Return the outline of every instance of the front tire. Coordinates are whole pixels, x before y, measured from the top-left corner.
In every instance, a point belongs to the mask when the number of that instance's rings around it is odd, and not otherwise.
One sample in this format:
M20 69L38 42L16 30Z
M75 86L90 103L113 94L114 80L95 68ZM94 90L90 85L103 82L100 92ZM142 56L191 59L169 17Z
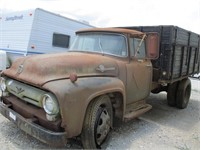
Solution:
M112 105L110 99L107 95L104 95L97 98L90 103L87 109L82 131L81 138L82 143L84 148L87 149L92 149L101 148L101 146L106 139L112 126L113 118L113 114Z
M178 86L177 95L176 104L177 108L183 109L187 107L190 97L191 93L191 83L190 79L186 78L188 79L184 79L181 81L180 82Z

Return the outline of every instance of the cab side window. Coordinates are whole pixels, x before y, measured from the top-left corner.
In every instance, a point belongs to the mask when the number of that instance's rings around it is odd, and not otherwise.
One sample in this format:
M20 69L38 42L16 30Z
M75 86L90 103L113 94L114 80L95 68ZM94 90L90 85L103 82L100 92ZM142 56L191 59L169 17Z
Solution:
M135 57L141 59L142 59L146 57L145 44L145 42L143 41L140 47L138 46L140 45L141 39L137 38L130 38L130 49L131 57L137 56ZM137 48L139 47L139 49Z

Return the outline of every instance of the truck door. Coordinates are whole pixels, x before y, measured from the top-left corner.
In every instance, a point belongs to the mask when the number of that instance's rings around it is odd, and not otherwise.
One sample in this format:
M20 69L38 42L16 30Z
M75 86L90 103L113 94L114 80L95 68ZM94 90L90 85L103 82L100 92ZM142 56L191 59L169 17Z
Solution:
M133 103L140 100L144 99L149 95L151 90L152 76L152 64L150 60L146 59L145 43L143 42L140 47L139 49L138 49L141 39L137 38L130 38L130 42L129 40L130 46L130 54L131 58L130 62L126 65L127 71L127 104Z

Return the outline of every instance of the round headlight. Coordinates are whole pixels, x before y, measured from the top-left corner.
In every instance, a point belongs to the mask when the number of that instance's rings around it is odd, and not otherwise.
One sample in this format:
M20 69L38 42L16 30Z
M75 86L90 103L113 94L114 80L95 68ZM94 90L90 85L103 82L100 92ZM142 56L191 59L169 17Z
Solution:
M50 115L54 115L58 114L59 110L57 102L53 95L47 94L45 94L43 98L43 107L46 113Z
M4 92L6 89L6 81L5 83L6 80L2 77L0 77L0 90Z

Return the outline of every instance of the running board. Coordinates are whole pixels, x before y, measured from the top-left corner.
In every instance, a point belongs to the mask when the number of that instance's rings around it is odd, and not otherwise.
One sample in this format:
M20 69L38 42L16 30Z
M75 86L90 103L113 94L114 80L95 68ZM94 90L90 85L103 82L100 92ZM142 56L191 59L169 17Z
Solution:
M124 119L124 121L128 121L137 117L148 111L152 108L152 106L148 104L146 104L144 105L138 109L136 110L134 110L130 112L125 114Z

